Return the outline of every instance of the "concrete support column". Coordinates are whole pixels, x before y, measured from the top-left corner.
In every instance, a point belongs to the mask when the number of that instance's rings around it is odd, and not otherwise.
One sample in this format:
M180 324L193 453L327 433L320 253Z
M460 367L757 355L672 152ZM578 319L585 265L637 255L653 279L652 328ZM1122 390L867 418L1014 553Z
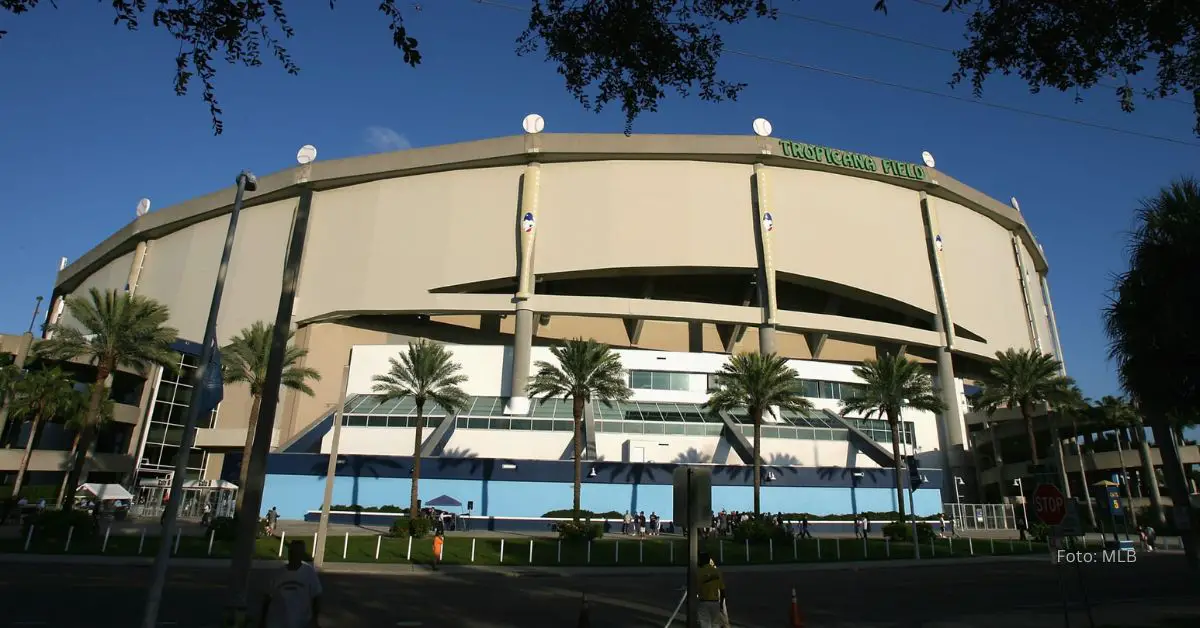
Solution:
M518 290L515 296L515 322L513 338L510 390L510 399L504 411L508 414L525 415L529 410L529 399L527 395L527 387L530 374L531 349L535 326L534 314L528 302L535 292L534 253L540 191L540 164L533 162L526 166L519 183L519 199L516 218L516 226L519 236L519 247Z
M1048 319L1048 325L1055 355L1062 365L1062 369L1065 375L1065 359L1062 348L1053 307L1050 295L1050 290L1047 275L1039 273L1039 281L1044 305Z
M132 261L131 266L126 285L126 291L132 296L136 291L140 275L149 246L149 242L143 241L138 243Z
M534 314L527 306L527 302L519 302L515 314L515 325L513 341L511 377L511 390L509 402L504 413L521 415L528 414L530 403L527 393L527 386L530 375L531 354L534 320Z
M776 321L777 301L772 249L772 236L775 226L775 218L771 209L767 171L763 164L755 164L752 182L753 193L752 200L756 216L755 231L759 262L758 275L759 302L762 309L762 322L759 329L759 353L764 354L777 353L776 332Z
M701 353L704 351L703 344L703 323L698 321L688 321L688 351L692 353Z
M1039 353L1043 351L1042 344L1035 317L1031 292L1028 279L1028 272L1022 254L1022 243L1016 232L1011 232L1011 239L1025 310L1029 337L1031 342L1031 348Z

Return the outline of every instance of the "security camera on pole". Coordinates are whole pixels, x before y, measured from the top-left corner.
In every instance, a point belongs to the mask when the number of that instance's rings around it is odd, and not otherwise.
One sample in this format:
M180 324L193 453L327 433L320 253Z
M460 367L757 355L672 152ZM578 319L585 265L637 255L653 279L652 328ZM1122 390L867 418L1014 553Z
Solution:
M158 614L172 547L169 540L175 536L180 503L183 497L183 484L186 478L189 453L193 446L198 419L204 413L213 411L223 398L223 391L219 349L217 345L216 328L225 282L236 234L236 230L245 192L257 190L257 180L251 172L243 171L237 177L237 188L227 230L227 235L219 265L204 334L200 358L194 373L193 387L196 392L191 398L176 459L170 491L142 623L142 628L155 628L158 624Z

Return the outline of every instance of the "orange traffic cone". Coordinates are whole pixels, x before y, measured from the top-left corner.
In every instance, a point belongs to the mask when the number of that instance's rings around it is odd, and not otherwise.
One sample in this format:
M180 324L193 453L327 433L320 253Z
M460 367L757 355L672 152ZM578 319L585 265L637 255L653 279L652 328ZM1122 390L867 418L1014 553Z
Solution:
M586 593L582 593L581 608L576 628L591 628L590 617L590 608L586 597Z
M791 593L790 618L790 628L803 628L804 625L803 616L798 605L796 592L795 588L792 588Z

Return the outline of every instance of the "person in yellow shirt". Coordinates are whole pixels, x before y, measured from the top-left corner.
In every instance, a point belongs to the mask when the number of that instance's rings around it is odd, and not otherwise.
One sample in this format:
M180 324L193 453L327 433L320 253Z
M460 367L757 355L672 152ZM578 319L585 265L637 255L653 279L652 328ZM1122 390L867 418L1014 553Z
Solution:
M724 608L726 592L722 574L706 552L701 552L698 556L698 568L697 577L699 602L698 609L698 620L701 628L722 628L727 625Z

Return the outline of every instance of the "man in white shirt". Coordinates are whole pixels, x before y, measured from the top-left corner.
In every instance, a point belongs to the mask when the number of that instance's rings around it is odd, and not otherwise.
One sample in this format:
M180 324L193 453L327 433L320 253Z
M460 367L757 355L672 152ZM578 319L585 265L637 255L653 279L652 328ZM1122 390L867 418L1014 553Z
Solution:
M268 590L262 613L262 625L268 628L318 628L319 603L322 589L316 570L312 565L303 562L306 555L305 544L303 540L293 540L288 547L288 561L283 570L275 574Z

